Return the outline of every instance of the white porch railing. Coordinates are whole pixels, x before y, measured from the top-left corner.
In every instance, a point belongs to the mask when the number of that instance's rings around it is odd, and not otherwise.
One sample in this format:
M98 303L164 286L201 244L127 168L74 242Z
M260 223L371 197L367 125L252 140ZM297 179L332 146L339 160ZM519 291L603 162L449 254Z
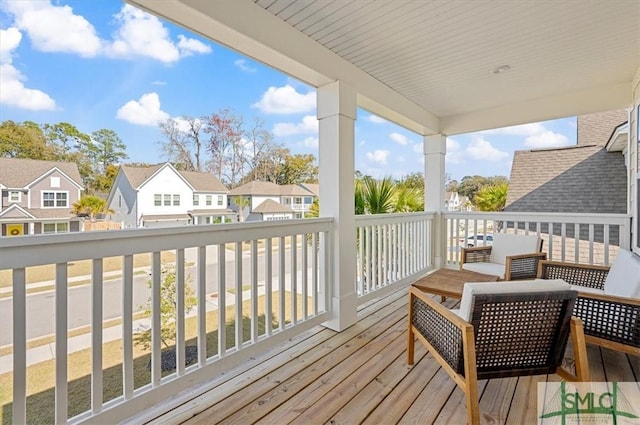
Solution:
M27 342L33 321L54 321L55 353L51 368L55 368L54 400L47 413L37 412L40 421L52 423L116 423L127 419L162 401L164 407L181 402L171 397L187 389L195 388L266 347L272 347L292 336L327 320L328 287L324 280L328 273L327 239L333 219L312 220L133 230L0 239L0 270L10 269L12 273L12 324L2 323L2 333L11 332L13 356L13 423L31 423L27 410L28 358ZM81 303L71 301L68 271L71 263L87 260L91 263L87 297L81 305L90 307L87 319L90 330L89 345L91 364L90 376L80 393L91 394L90 401L78 402L71 397L70 369L75 366L69 359L69 316ZM135 322L134 286L146 285L150 268L151 315L146 319L151 325L150 369L146 383L138 382L139 358L134 355L134 326ZM172 366L165 370L166 362L161 343L161 307L163 272L169 262L175 273L176 290L175 355ZM27 294L29 267L51 263L55 269L53 287L55 319L30 310ZM109 375L103 356L105 306L114 298L121 299L121 358L117 376ZM122 263L118 278L122 280L115 293L105 290L112 276L103 269L107 257L118 257ZM193 317L186 315L184 289L191 275L196 292L197 304ZM151 257L150 267L146 267L142 277L135 268L134 257L143 254ZM196 346L195 364L188 364L187 353L193 351ZM212 293L216 294L217 308L212 308ZM195 320L195 335L189 335L188 329L193 329ZM212 319L217 319L217 326L212 325ZM118 389L110 388L116 381Z
M604 265L610 265L620 247L629 249L630 217L623 214L586 214L505 212L497 213L470 212L466 213L444 213L445 222L446 264L451 267L459 265L461 248L471 244L482 246L489 243L486 236L498 231L521 234L540 234L543 240L543 250L551 260ZM478 235L482 235L482 241L479 240Z
M356 217L357 249L356 290L361 304L373 297L383 295L383 289L392 290L399 285L410 283L433 268L432 259L432 242L434 213L411 213L407 214L392 214L362 215Z

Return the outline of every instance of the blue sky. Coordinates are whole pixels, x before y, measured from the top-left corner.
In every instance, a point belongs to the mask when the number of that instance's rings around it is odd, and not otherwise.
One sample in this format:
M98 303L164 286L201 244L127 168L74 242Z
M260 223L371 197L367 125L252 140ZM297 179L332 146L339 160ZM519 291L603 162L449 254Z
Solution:
M209 115L223 108L231 108L248 121L258 116L274 134L276 142L283 144L294 153L318 153L317 122L315 118L315 89L226 48L127 5L118 0L35 0L0 0L0 120L31 121L42 123L70 122L86 133L105 128L114 130L126 144L130 162L157 163L165 160L157 143L162 138L157 128L158 121ZM466 175L509 175L514 150L561 146L576 144L576 118L568 118L477 133L448 137L446 167L451 178L459 180ZM422 137L360 109L356 126L356 170L377 177L388 175L398 178L412 172L423 171Z

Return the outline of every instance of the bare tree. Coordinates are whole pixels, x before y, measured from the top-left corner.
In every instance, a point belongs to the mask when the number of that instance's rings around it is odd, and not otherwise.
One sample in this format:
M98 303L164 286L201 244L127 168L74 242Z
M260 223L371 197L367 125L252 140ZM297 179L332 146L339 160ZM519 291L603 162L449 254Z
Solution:
M203 151L203 141L201 140L203 129L203 119L185 116L180 118L170 118L159 124L159 127L164 139L160 144L167 159L181 169L188 171L204 171L204 162L202 157Z

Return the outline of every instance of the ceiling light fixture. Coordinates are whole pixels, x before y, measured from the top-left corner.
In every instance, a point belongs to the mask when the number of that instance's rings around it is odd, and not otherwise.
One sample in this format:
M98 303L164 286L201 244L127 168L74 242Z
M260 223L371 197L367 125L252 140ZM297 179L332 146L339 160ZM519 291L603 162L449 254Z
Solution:
M508 65L502 65L497 67L493 70L494 75L495 74L501 74L506 72L512 68Z

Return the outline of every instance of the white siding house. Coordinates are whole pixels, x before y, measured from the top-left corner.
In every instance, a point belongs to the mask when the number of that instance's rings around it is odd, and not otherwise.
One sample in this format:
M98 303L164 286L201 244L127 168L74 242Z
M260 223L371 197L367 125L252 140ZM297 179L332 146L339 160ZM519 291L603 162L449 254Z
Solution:
M112 220L122 222L123 228L146 227L166 227L196 224L208 224L216 222L215 217L230 217L233 213L226 209L226 189L211 173L181 172L168 163L146 167L121 166L107 201L109 206L114 212L111 216Z
M301 185L280 185L270 182L253 181L233 189L229 192L230 206L234 211L241 211L241 221L264 221L281 220L297 218L304 218L313 203L316 196L313 192ZM241 197L246 201L244 205L240 206L234 201Z

